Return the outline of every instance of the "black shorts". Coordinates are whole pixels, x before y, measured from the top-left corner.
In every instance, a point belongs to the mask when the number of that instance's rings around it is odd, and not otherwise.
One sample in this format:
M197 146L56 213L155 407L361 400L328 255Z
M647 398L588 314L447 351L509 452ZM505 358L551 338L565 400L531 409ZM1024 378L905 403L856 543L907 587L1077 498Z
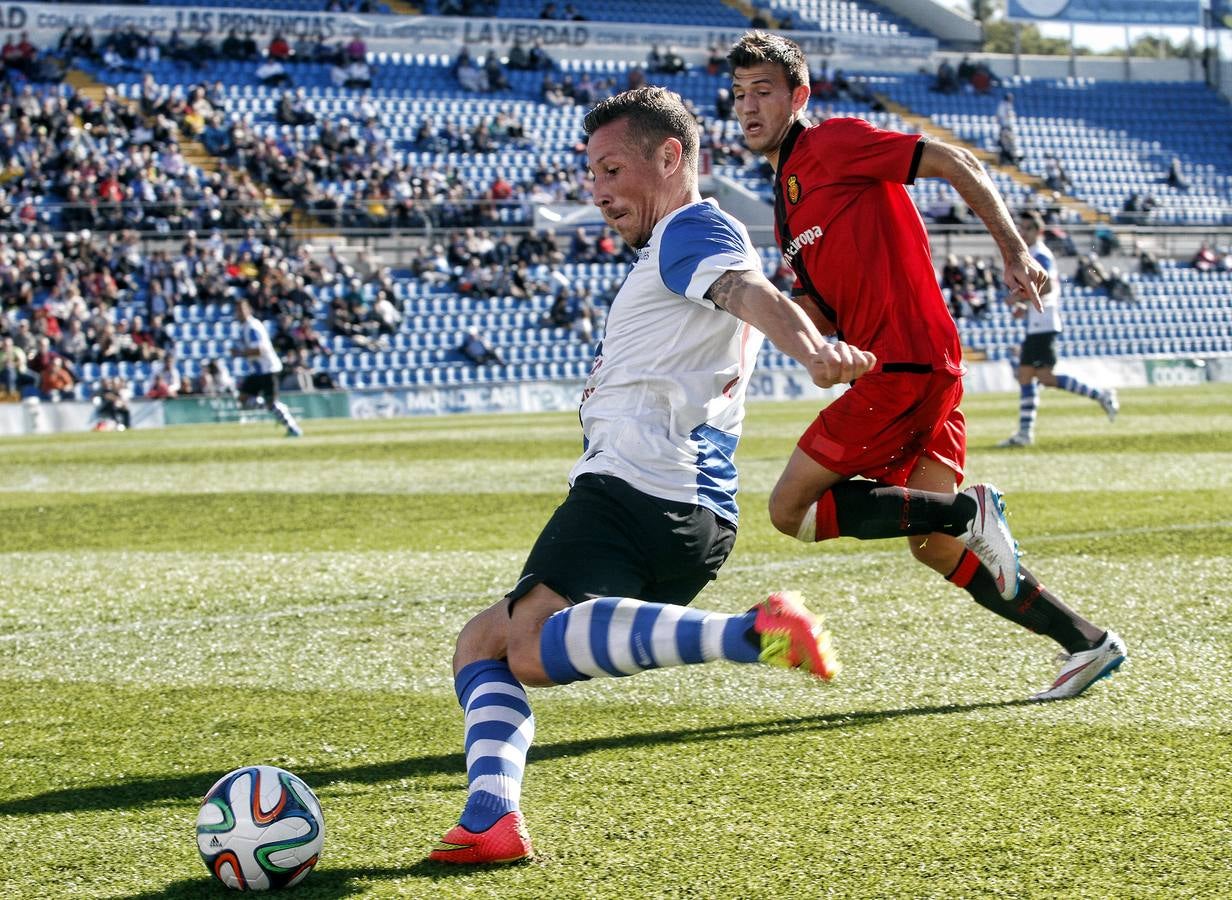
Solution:
M263 396L267 406L271 405L278 399L278 381L281 373L251 373L244 377L239 388L239 394L249 397Z
M1055 341L1059 332L1040 333L1028 334L1021 347L1019 364L1036 368L1054 368L1057 362L1057 357L1055 349Z
M527 558L519 583L507 595L510 611L517 600L541 583L574 604L599 597L627 597L650 602L686 605L713 579L733 548L737 529L730 522L697 505L660 499L643 493L617 477L587 473L577 477L568 495L545 526Z

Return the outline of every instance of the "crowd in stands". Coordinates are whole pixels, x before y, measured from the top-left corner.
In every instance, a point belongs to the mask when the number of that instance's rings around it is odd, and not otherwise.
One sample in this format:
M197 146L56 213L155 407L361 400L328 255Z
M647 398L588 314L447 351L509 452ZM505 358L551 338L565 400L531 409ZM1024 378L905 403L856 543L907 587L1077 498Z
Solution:
M964 55L956 68L948 59L943 58L939 64L932 87L934 91L945 94L968 92L987 94L1001 82L987 64L981 61L972 61L968 55Z

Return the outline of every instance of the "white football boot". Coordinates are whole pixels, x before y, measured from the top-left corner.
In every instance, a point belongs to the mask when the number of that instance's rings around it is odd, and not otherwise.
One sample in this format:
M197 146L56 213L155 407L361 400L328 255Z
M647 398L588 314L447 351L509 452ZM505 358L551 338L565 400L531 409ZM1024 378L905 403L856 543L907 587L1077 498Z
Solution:
M1110 629L1099 644L1092 649L1071 654L1061 652L1056 659L1063 664L1058 676L1050 688L1032 695L1031 700L1040 702L1076 697L1093 683L1112 674L1127 658L1125 643Z

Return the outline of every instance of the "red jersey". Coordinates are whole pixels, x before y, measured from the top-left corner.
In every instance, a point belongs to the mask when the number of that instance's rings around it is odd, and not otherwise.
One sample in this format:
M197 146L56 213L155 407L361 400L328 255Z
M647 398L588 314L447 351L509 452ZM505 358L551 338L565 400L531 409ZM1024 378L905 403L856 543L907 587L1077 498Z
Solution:
M780 249L797 278L793 294L810 296L844 341L877 354L879 371L962 371L961 346L956 328L937 283L926 228L904 186L913 182L926 138L878 129L857 118L833 118L814 126L794 123L781 147L775 182L775 220Z

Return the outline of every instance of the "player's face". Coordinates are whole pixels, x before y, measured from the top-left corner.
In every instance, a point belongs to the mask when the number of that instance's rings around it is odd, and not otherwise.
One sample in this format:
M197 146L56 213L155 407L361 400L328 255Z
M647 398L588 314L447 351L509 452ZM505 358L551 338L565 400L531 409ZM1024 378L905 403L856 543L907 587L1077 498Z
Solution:
M772 62L734 69L732 91L735 112L743 132L746 145L753 151L771 159L772 164L777 161L778 150L798 112L808 100L807 87L802 86L793 91L788 85L786 73L781 66Z
M660 208L670 189L657 150L649 161L643 156L641 145L630 136L627 120L620 119L600 127L592 134L588 144L589 168L594 178L594 204L599 208L608 224L615 229L629 246L639 249L648 242L655 226L662 216Z

